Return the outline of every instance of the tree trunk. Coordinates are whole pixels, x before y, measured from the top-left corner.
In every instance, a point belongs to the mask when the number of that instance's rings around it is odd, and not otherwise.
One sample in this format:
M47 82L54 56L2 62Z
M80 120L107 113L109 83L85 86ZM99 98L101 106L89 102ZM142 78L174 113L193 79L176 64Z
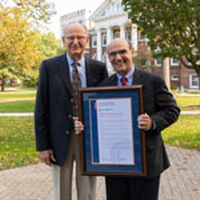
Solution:
M166 85L170 91L171 88L170 79L170 59L169 58L165 58L163 62L163 74Z
M5 81L6 80L2 79L1 86L1 91L3 92L5 89Z

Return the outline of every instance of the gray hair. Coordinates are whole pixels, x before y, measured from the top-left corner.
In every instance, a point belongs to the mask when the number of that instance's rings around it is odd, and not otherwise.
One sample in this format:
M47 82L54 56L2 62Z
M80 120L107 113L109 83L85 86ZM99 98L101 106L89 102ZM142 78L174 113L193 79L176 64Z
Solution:
M86 34L88 37L88 30L86 26L85 25L75 21L71 21L73 22L70 22L66 24L64 24L63 32L63 36L65 34L67 29L72 25L78 25L84 28Z

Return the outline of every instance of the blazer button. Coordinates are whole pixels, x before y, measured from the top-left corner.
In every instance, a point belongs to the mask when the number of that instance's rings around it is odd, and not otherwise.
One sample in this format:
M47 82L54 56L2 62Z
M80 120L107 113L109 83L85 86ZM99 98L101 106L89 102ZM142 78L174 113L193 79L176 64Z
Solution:
M70 118L74 117L70 114L67 116Z
M66 132L67 136L69 133L68 129Z

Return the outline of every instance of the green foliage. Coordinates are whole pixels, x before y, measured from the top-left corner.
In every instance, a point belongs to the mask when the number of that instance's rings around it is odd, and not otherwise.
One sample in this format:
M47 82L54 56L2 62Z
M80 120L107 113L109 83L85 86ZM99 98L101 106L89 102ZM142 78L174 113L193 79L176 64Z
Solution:
M41 21L46 22L50 20L51 15L55 14L54 5L54 4L47 0L10 0L12 1L9 1L13 3L14 7L19 8L23 14L23 18L24 16L27 20L31 20L30 19L36 23L39 21ZM7 5L7 0L0 0L0 5Z
M24 86L31 87L36 87L38 82L38 73L33 74L35 73L30 74L30 72L28 75L28 73L24 75L22 79L22 82Z
M5 102L1 102L0 105L0 113L29 113L34 111L35 103L35 101L33 100L31 101L21 101Z
M175 0L171 1L165 0L123 0L123 2L125 9L128 13L129 17L133 23L138 25L141 32L143 34L149 39L149 44L151 48L155 53L155 56L164 58L171 57L181 61L186 67L195 69L200 78L200 0ZM160 51L155 52L159 47Z
M169 145L174 146L186 148L191 149L200 150L200 125L199 120L200 122L200 116L198 115L181 115L178 121L170 127L164 130L163 133L165 143Z
M40 52L42 56L42 60L53 57L57 55L58 55L61 50L60 44L60 40L56 39L55 35L54 34L50 32L51 33L41 33L38 31L33 31L32 34L34 37L38 51Z
M1 123L0 132L0 170L11 168L19 167L31 164L35 164L40 162L40 160L38 156L38 154L35 149L35 143L33 127L33 118L31 117L0 117L0 125Z
M19 76L28 71L33 67L40 58L40 54L36 47L34 43L34 39L29 30L31 27L29 23L24 19L22 14L19 8L1 8L0 17L0 70L9 73L13 75ZM1 79L3 84L5 83L5 76ZM1 86L3 90L4 85Z
M140 44L140 48L138 50L136 55L133 60L135 65L136 65L137 68L143 70L151 72L153 72L156 66L152 65L154 64L154 60L152 56L151 51L148 45L144 43L142 44Z

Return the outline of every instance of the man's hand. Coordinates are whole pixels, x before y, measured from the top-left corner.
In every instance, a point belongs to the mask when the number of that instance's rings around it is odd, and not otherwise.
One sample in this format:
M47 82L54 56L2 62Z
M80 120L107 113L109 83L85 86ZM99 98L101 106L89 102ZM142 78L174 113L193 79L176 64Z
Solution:
M152 125L152 120L148 114L146 112L145 114L141 114L138 118L137 121L138 119L138 128L142 130L147 131L151 129Z
M77 117L73 117L74 122L74 126L75 132L77 135L81 133L84 129L84 126L82 122L78 120L80 119Z
M46 165L51 166L51 160L54 161L56 161L54 157L53 151L51 150L45 150L40 152L40 157L41 159Z

